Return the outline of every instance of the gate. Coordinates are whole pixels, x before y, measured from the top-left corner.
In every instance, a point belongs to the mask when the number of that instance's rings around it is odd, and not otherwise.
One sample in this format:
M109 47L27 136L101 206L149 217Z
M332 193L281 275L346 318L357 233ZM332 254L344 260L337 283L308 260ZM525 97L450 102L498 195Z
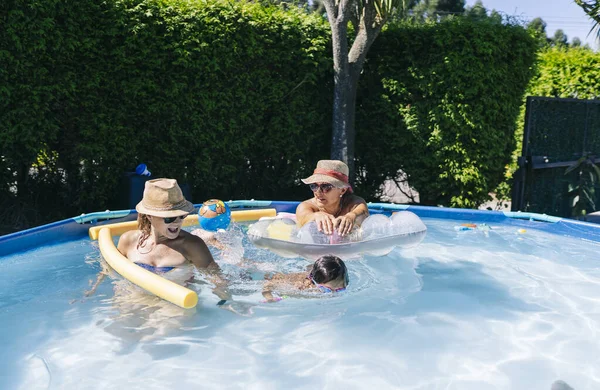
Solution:
M573 217L573 204L585 197L586 193L592 195L590 200L595 206L586 207L588 213L600 208L599 195L600 191L595 191L597 184L591 185L588 181L590 174L595 175L595 163L600 163L600 100L590 100L538 97L527 97L522 155L518 160L519 169L515 172L512 199L512 210L518 210L567 217ZM567 168L575 165L579 167L566 175ZM578 186L586 191L569 191Z

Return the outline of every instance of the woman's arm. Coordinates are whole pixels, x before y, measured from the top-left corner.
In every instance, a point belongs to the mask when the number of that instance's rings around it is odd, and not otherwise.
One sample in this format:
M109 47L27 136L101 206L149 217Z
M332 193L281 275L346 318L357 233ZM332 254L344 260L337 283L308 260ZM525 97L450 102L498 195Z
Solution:
M274 286L272 281L270 280L266 280L263 286L262 294L265 299L266 302L276 302L282 299L273 295Z
M198 236L187 233L183 246L185 252L184 256L199 270L206 269L210 267L214 267L219 268L214 259L206 243Z
M314 220L314 216L315 210L313 206L311 205L310 201L304 201L297 206L296 213L296 219L299 226L302 226L310 221Z
M231 294L228 289L228 280L223 276L220 268L213 258L211 253L204 241L198 236L190 234L187 238L184 245L186 258L191 261L198 270L205 274L208 280L215 285L215 287L212 292L222 300L231 300L232 298Z
M309 200L303 202L297 207L296 214L296 219L299 226L302 226L311 221L315 221L318 229L326 234L332 234L334 227L334 216L325 212L320 211L313 206Z
M117 248L122 255L126 257L128 252L132 245L135 245L137 242L137 230L126 232L119 237L118 245ZM104 262L106 261L102 260L100 262L102 269L98 274L96 280L92 285L92 281L90 280L91 289L84 292L84 296L87 297L92 296L96 291L99 286L103 281L105 277L109 275L109 265Z
M357 197L356 202L349 213L353 213L355 215L355 219L354 223L360 225L369 215L368 207L366 203L363 198Z
M106 264L104 260L101 259L100 262L102 269L99 273L95 282L91 287L90 290L84 292L84 296L87 297L92 296L96 291L98 287L109 274L109 268L108 264ZM91 279L90 282L91 284Z
M350 211L349 211L335 219L334 223L334 227L338 230L339 234L343 236L350 233L355 225L360 225L369 214L367 203L361 198L354 195L351 201Z
M221 305L228 300L232 300L232 296L228 286L229 281L224 277L221 270L217 264L213 263L207 268L205 272L208 278L215 286L212 291L212 292L222 300L217 305Z

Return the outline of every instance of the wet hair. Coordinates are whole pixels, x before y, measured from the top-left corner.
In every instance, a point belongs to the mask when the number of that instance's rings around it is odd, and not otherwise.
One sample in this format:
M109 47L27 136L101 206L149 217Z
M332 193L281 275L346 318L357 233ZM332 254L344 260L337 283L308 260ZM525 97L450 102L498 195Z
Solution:
M322 284L344 277L346 285L348 285L348 272L345 264L339 257L331 255L327 255L321 257L314 262L309 276L317 283Z
M142 213L138 213L138 218L137 220L138 224L138 228L142 233L138 239L137 248L138 249L143 245L150 235L151 231L151 224L150 220L147 215Z

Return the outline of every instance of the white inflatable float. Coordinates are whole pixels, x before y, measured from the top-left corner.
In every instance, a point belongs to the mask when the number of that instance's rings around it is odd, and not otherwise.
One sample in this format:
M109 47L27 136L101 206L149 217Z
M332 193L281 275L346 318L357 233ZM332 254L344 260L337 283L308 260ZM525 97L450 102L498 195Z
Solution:
M418 245L425 237L427 228L417 215L408 211L399 211L390 217L380 214L371 215L363 221L362 225L347 236L339 236L336 231L331 236L318 231L315 223L311 222L298 229L295 220L290 218L263 219L249 226L248 235L251 242L258 247L267 249L281 256L290 258L297 257L302 257L313 260L325 255L335 255L345 260L363 255L385 256L396 247L406 248Z

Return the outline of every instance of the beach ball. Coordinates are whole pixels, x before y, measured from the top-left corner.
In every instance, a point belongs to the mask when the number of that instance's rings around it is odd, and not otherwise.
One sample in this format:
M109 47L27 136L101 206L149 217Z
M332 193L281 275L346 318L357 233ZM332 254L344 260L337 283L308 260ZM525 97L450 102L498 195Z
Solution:
M211 231L216 231L219 229L227 229L230 223L231 217L231 212L228 206L223 201L216 199L210 199L203 203L198 213L199 215L199 224L203 229Z

